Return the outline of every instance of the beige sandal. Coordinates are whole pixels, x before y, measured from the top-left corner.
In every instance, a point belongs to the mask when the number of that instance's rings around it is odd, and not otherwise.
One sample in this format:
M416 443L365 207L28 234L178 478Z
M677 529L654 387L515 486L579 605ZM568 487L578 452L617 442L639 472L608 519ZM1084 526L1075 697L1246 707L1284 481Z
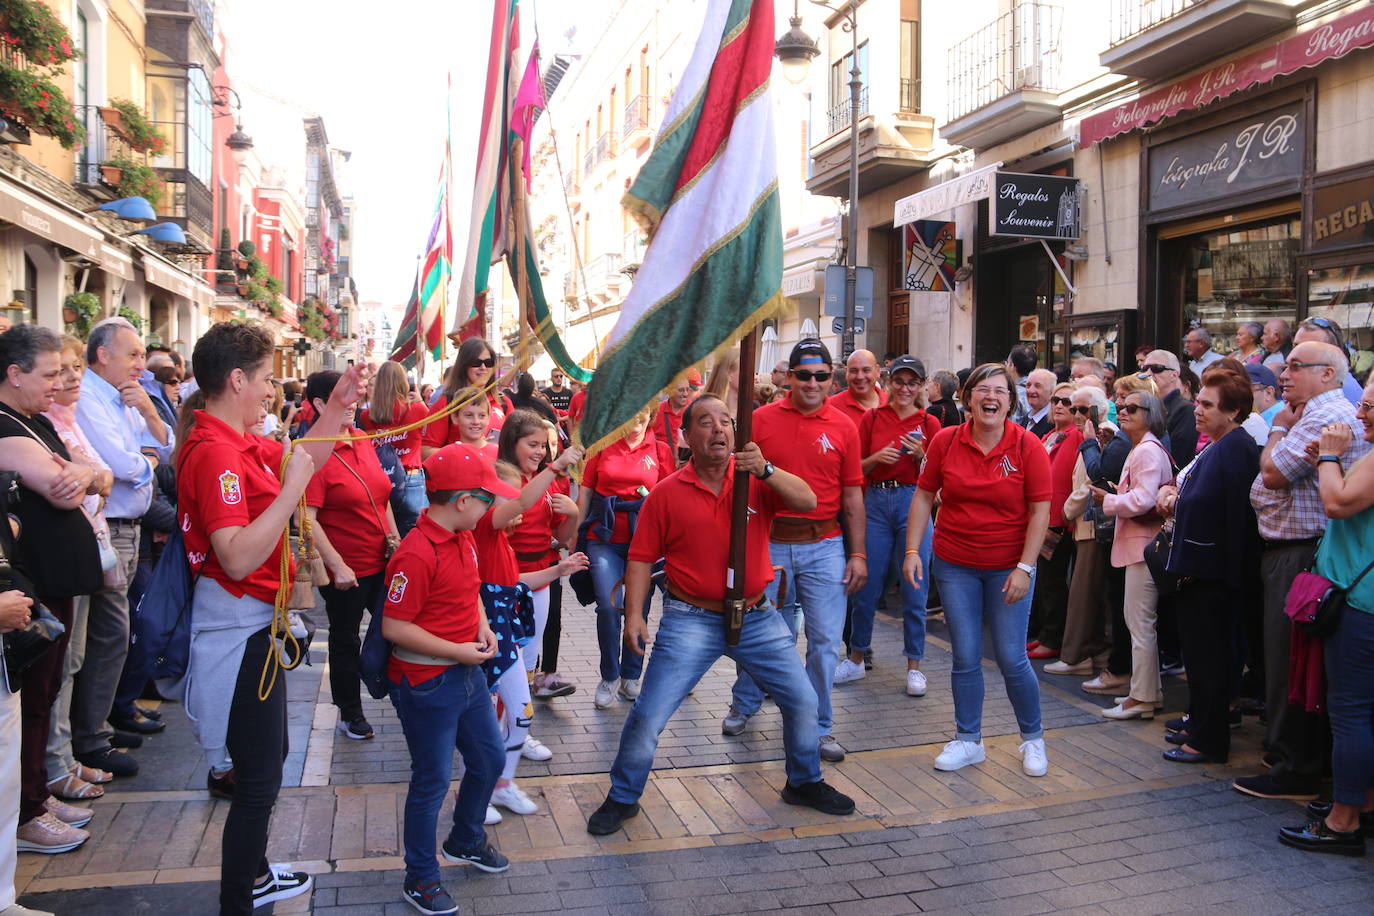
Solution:
M102 797L105 790L100 786L86 781L78 776L74 772L49 781L46 786L51 795L66 801L87 801Z
M72 774L85 781L92 784L102 785L112 782L114 777L110 772L76 763L72 772Z

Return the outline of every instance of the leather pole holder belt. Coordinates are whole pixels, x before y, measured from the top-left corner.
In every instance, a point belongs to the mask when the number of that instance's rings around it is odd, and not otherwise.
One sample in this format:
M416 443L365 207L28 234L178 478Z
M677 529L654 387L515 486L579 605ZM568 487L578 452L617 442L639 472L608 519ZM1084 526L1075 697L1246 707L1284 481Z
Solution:
M781 543L796 544L814 543L826 538L838 530L839 526L838 520L833 518L822 520L788 517L776 517L773 521L770 533L770 540Z
M532 562L544 559L548 553L547 551L526 552L517 552L514 553L519 562Z
M725 601L717 599L705 599L692 596L677 587L670 581L665 581L666 588L670 595L682 602L702 609L717 613L725 613ZM764 601L766 593L761 593L751 599L746 600L745 607L746 613L759 607Z

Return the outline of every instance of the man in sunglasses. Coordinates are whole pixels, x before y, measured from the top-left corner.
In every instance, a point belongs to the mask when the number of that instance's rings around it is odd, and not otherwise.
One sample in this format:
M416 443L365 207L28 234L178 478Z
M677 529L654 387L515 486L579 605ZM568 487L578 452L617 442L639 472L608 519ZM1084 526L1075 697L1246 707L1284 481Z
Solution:
M1286 406L1275 415L1260 457L1260 472L1249 490L1264 548L1259 566L1263 593L1264 694L1267 718L1266 746L1274 758L1269 772L1236 779L1232 784L1239 792L1265 798L1314 799L1330 759L1330 736L1327 718L1287 703L1291 624L1284 610L1286 596L1298 572L1309 569L1328 521L1318 489L1316 468L1308 461L1308 447L1320 439L1323 427L1337 422L1359 428L1354 409L1342 395L1342 384L1349 371L1344 351L1326 341L1306 340L1294 346L1279 377ZM1356 435L1339 459L1344 471L1371 447Z
M831 355L820 339L804 338L793 349L788 360L790 390L787 398L759 408L753 415L753 438L768 461L804 480L816 496L817 505L811 512L781 513L773 521L770 533L771 564L784 570L787 590L778 608L795 637L800 608L807 638L806 672L816 693L821 758L833 762L844 759L844 750L831 736L833 717L830 695L839 656L847 596L856 593L866 582L864 483L857 427L825 395L833 375ZM725 735L739 735L763 701L762 689L747 673L741 672L733 689L733 703L721 727ZM848 557L839 522L842 510L848 538ZM774 580L770 595L776 598L778 580Z
M1177 468L1184 468L1196 457L1198 434L1192 404L1183 396L1180 381L1178 356L1168 351L1155 349L1149 352L1141 366L1140 376L1153 379L1165 407L1170 445L1169 450Z

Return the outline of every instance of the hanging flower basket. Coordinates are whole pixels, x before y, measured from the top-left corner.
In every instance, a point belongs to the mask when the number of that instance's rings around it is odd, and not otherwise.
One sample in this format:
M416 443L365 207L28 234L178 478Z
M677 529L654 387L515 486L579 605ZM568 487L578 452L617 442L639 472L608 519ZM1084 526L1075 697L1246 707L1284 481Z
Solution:
M117 187L121 184L123 171L120 167L109 165L101 165L100 168L103 182L113 187Z
M111 107L100 107L99 112L102 120L107 127L126 142L131 139L122 115L118 109Z

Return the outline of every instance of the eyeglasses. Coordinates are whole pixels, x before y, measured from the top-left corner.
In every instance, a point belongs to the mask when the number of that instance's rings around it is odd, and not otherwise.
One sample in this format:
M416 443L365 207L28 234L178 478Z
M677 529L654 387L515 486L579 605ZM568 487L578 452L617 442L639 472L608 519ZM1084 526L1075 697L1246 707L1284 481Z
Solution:
M1329 364L1318 362L1307 362L1299 360L1290 359L1286 363L1287 368L1291 370L1310 368L1330 368Z
M1129 415L1133 415L1139 412L1143 412L1147 409L1139 404L1118 404L1118 412Z
M1366 413L1374 412L1374 404L1366 401L1361 401L1356 404L1357 409Z
M834 373L830 371L815 371L799 369L795 369L790 372L795 378L803 382L808 382L814 380L821 382L829 381Z
M925 382L925 379L915 376L909 379L910 380L894 376L889 379L891 385L907 388L917 388Z
M471 367L481 366L487 368L494 368L496 361L494 357L489 357L485 359L474 359L468 366Z
M1073 406L1069 408L1071 413L1087 416L1091 415L1093 407L1089 406L1081 406Z
M972 389L971 394L986 397L993 396L1006 396L1010 394L1009 388L996 388L981 386Z
M1177 371L1168 366L1157 364L1148 364L1141 367L1141 374L1143 378L1145 374L1158 374L1170 371Z
M1050 397L1050 405L1060 405L1068 407L1072 404L1071 398L1057 397Z
M494 505L495 498L494 494L482 489L458 490L451 501L455 501L460 497L466 495L470 496L487 505Z

